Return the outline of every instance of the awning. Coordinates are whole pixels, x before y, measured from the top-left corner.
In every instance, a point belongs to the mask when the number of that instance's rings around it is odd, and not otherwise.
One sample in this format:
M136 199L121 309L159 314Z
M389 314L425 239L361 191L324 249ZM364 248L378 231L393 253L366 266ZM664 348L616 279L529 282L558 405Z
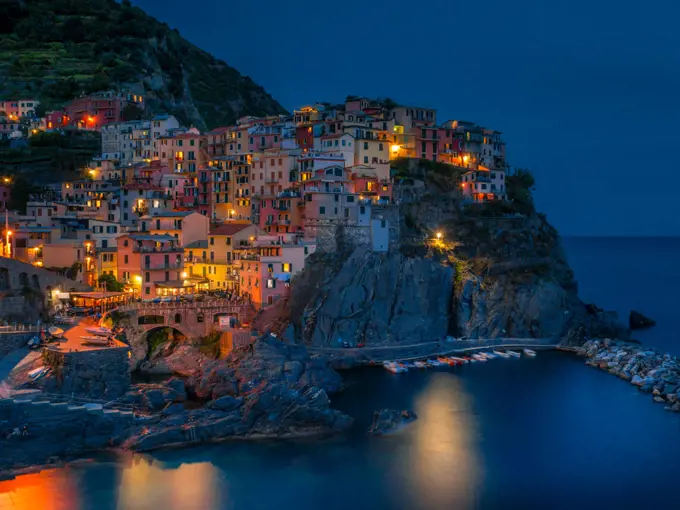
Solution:
M184 280L170 280L172 281L154 282L156 287L163 288L177 289L184 288L192 288L196 286L196 283L192 283L188 281Z
M274 278L280 281L288 282L291 278L291 274L289 273L276 273L278 274L274 274Z

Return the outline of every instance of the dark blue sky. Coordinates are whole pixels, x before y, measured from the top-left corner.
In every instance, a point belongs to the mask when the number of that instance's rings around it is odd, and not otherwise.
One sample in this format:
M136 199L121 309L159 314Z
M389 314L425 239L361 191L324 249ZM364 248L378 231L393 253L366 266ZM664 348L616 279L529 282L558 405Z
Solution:
M680 33L677 29L680 7L678 0L654 0L646 3L630 0L432 0L428 2L391 2L295 0L288 1L174 0L133 0L134 4L178 30L187 39L225 61L260 84L288 109L318 100L341 101L348 94L391 97L399 102L437 107L439 120L468 119L504 132L510 165L531 168L537 179L536 205L564 235L680 235L680 146L675 133L680 116Z

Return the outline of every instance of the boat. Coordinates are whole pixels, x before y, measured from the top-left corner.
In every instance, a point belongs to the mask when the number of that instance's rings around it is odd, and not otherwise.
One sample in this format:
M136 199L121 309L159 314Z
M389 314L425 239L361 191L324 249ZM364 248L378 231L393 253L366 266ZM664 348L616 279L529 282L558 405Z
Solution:
M414 364L415 367L418 368L424 368L428 365L425 362L421 361L415 361Z
M464 359L468 362L472 363L476 363L477 361L476 359L470 356L465 356Z
M503 358L509 358L510 356L510 355L504 352L495 350L494 349L493 354L494 354Z
M46 374L49 369L50 371L50 367L41 366L28 372L29 377L33 380L37 380Z
M64 333L64 330L58 327L54 326L53 326L48 329L48 333L54 337L58 338L62 338Z
M461 364L468 363L469 361L469 359L467 359L460 357L453 357L451 358L457 361Z
M97 336L81 336L81 344L88 344L106 346L110 345L110 339L105 337Z
M520 358L521 356L519 352L514 351L510 350L506 350L506 353L510 356L517 358Z
M407 368L397 363L391 361L389 362L385 362L383 363L383 367L387 370L393 373L399 373L407 371Z
M489 359L494 359L498 357L498 356L490 352L484 352L483 355Z
M108 328L104 327L88 327L90 328L85 328L85 331L92 334L96 336L100 336L107 337L111 335L112 334L112 330Z
M31 349L35 349L39 348L41 344L41 340L38 336L34 336L27 342L27 346Z
M537 353L534 351L530 349L524 349L523 352L526 356L531 357L536 357Z
M479 354L473 354L472 357L478 361L481 362L486 362L487 360L487 359Z

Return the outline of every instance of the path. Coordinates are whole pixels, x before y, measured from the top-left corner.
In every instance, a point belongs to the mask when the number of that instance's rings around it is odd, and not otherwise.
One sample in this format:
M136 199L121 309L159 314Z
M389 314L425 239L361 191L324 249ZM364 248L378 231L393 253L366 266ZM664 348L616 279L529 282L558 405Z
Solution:
M387 345L359 348L342 348L308 347L308 352L327 355L332 358L340 358L353 357L366 362L372 361L377 362L392 360L404 361L421 359L436 356L449 355L493 348L504 348L519 349L523 348L540 349L555 349L559 344L559 340L552 338L529 339L515 338L495 339L435 341L404 345Z

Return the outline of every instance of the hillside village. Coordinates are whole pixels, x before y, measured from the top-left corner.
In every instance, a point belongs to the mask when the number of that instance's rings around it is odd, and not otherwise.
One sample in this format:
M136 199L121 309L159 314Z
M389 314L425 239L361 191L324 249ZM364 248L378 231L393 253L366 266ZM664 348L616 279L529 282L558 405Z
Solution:
M304 269L306 258L317 250L333 250L334 227L342 225L354 231L356 241L379 253L389 249L399 182L395 166L406 159L421 159L452 166L461 176L459 183L465 203L500 201L507 199L505 146L500 132L457 119L440 122L434 109L350 96L341 104L311 104L286 115L241 118L234 124L204 132L182 125L173 115L148 115L144 96L124 92L108 91L77 97L59 109L38 117L38 99L0 100L0 135L16 146L30 142L31 137L77 130L101 134L101 153L82 169L80 179L57 183L29 197L24 214L8 208L15 175L3 175L0 184L0 209L5 217L2 239L2 255L48 269L69 270L75 280L103 290L125 292L131 299L154 300L208 292L248 300L259 310L275 303L288 294L291 278Z

